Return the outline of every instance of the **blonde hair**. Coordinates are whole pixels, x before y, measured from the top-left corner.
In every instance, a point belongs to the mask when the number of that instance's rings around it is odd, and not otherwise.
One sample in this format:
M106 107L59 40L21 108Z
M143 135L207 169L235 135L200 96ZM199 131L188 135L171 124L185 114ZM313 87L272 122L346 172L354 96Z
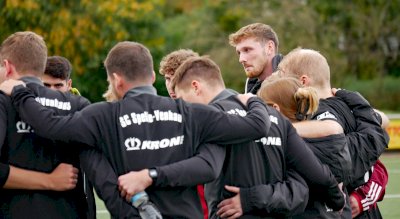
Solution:
M0 51L0 60L2 61L5 59L9 60L15 67L17 72L20 74L25 74L29 73L41 76L44 72L46 64L47 56L47 48L45 43L42 37L37 34L33 32L27 31L22 32L17 32L11 35L1 44Z
M280 69L284 74L286 76L299 78L303 75L306 75L311 78L311 82L310 86L321 88L330 87L330 69L326 58L317 51L309 49L296 48L287 54L278 65L278 69Z
M179 66L185 61L189 58L194 57L199 57L199 54L189 49L179 49L181 50L174 51L163 57L160 63L160 67L159 72L162 75L167 75L165 74L173 75Z
M266 104L271 105L276 104L280 107L280 112L292 121L300 121L306 119L317 111L319 102L317 93L315 89L311 87L303 87L297 79L293 78L279 78L275 77L274 79L269 79L264 81L261 86L257 94Z
M236 32L229 35L229 43L234 47L243 40L246 39L254 37L256 41L265 43L266 42L270 40L274 42L275 46L275 50L278 51L279 42L278 37L274 30L268 25L260 23L254 23L249 25L248 25L241 28Z
M118 100L118 99L114 92L113 91L111 84L109 84L107 89L105 93L101 96L108 102L113 102Z

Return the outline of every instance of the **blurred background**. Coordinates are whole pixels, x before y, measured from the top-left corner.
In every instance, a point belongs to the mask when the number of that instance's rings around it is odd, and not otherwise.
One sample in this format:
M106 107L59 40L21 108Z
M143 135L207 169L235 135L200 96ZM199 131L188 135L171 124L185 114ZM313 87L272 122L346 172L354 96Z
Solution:
M297 1L285 0L254 1L194 0L151 0L147 1L113 0L106 1L90 0L0 0L0 40L17 31L30 30L43 36L49 48L49 55L60 55L69 59L73 65L73 84L81 91L82 95L94 102L102 100L101 94L105 91L107 86L105 69L102 64L110 48L118 42L126 40L137 41L147 46L152 52L154 59L154 66L157 73L161 58L169 52L182 48L189 48L203 55L207 54L221 66L227 86L241 92L244 90L245 75L234 49L228 43L229 34L250 23L259 22L271 25L278 35L280 42L279 51L284 54L299 46L318 50L327 58L331 67L333 86L359 91L378 109L395 112L400 111L400 30L399 1L374 0L338 1L301 0ZM159 76L155 84L160 95L167 95L163 78Z

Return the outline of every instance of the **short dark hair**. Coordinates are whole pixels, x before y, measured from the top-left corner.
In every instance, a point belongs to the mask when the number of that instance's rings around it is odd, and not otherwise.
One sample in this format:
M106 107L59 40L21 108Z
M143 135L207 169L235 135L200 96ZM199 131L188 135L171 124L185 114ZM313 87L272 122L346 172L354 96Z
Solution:
M47 58L46 69L45 68L44 74L48 75L54 78L63 79L61 80L66 80L70 79L71 76L72 66L68 59L65 58L60 56L51 56Z
M220 69L216 63L206 56L200 57L193 57L188 59L182 64L178 68L175 72L174 76L172 80L171 85L172 89L174 89L178 86L185 89L190 86L190 81L196 78L200 78L205 81L210 85L215 87L216 86L220 86L225 87L223 79L221 73Z
M136 42L124 41L116 44L110 51L105 59L104 64L108 74L110 75L113 73L119 73L123 75L127 80L131 81L142 80L146 80L152 77L153 73L153 60L150 52L145 46L141 44Z

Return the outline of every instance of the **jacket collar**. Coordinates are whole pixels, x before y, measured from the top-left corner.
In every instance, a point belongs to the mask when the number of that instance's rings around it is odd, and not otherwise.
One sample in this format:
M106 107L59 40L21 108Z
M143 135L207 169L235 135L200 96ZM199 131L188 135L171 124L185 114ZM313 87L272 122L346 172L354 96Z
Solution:
M31 76L26 76L19 79L22 80L24 83L29 84L31 83L36 84L43 86L44 86L42 81L37 77Z
M123 98L124 99L128 97L133 97L142 94L148 94L157 95L157 93L156 89L152 86L141 86L133 88L126 93Z
M227 97L239 94L235 91L231 89L225 89L222 91L215 97L213 99L210 103L213 103L219 100L229 98Z

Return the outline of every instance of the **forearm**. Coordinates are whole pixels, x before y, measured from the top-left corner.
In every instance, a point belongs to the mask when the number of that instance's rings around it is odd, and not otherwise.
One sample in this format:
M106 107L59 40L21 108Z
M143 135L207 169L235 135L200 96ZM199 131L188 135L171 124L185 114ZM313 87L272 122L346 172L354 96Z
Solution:
M200 131L201 142L221 144L234 144L259 139L267 135L271 125L268 112L264 103L257 98L253 97L248 102L248 110L246 116L232 115L222 112L218 110L210 111L201 110L196 112L197 115L202 115L202 120L196 118L195 125Z
M305 121L301 122L293 123L293 125L299 135L303 138L316 138L323 137L331 135L339 134L343 133L343 128L336 121L330 120L313 120L311 121Z
M113 217L118 218L126 218L137 217L138 213L136 209L128 204L120 195L117 182L118 182L117 176L105 156L99 152L93 149L88 149L82 151L80 155L81 165L87 176L89 180L93 185L98 195L105 203L106 207Z
M9 165L1 163L0 164L0 186L3 187L8 178L10 170L10 169Z
M309 192L307 184L299 174L293 171L288 171L288 178L286 181L274 183L275 184L260 185L249 188L241 188L240 192L243 211L245 213L253 210L262 211L266 214L280 216L290 216L304 211L308 201Z
M8 189L16 189L39 190L51 190L54 186L51 181L48 173L46 173L34 171L18 168L19 167L10 166L10 169L8 177L3 187L3 188Z
M83 115L79 112L66 116L58 116L54 110L43 106L35 100L35 97L28 88L19 86L18 86L13 89L12 96L13 103L21 118L32 126L36 134L50 139L57 140L82 143L88 145L95 146L95 131L93 131L89 123L90 119L88 115Z
M199 184L203 184L211 181L216 179L221 171L223 164L225 156L225 147L211 144L206 144L200 146L197 153L194 157L164 166L156 167L158 174L157 180L153 184L156 186L193 186Z
M364 211L368 210L372 206L376 204L376 202L381 201L383 198L385 193L385 189L388 182L388 174L386 169L384 165L378 160L373 167L372 175L371 176L367 183L359 187L354 191L350 194L356 199L361 210Z

